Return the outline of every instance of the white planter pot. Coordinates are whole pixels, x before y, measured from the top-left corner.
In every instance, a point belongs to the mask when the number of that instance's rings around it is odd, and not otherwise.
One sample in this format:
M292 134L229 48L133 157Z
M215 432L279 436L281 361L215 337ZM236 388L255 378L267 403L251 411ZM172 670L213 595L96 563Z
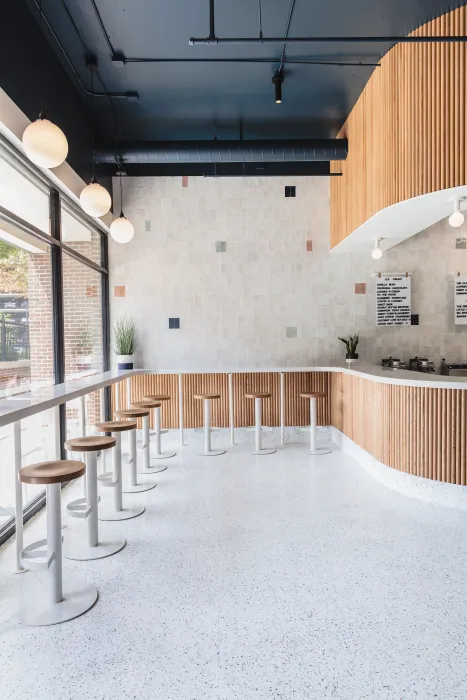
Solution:
M117 355L117 368L119 371L126 370L130 370L134 369L134 355Z

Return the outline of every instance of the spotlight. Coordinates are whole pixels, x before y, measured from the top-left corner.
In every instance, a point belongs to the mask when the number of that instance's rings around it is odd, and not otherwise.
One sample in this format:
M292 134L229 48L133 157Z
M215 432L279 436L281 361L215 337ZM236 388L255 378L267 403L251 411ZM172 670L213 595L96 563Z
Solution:
M449 224L453 227L457 228L461 226L464 222L464 216L460 209L460 199L454 199L454 210L453 214L449 218Z
M275 87L275 100L276 104L280 104L282 101L282 84L284 81L284 77L282 71L277 71L273 77L272 81Z
M379 246L380 239L375 239L374 244L374 248L372 252L372 258L376 260L381 258L383 254L383 252Z

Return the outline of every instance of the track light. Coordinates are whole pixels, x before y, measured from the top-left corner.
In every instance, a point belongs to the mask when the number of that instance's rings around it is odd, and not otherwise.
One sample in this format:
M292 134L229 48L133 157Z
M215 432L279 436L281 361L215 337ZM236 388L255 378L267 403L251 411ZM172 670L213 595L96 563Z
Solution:
M449 224L453 227L457 228L461 226L464 222L464 214L460 210L460 205L461 199L454 199L454 210L453 214L449 218Z
M272 81L275 87L275 100L276 104L280 104L282 101L282 84L284 81L284 77L282 71L277 71L273 77Z
M383 252L379 246L380 239L375 239L374 244L374 248L372 252L372 258L376 260L381 258L383 254Z

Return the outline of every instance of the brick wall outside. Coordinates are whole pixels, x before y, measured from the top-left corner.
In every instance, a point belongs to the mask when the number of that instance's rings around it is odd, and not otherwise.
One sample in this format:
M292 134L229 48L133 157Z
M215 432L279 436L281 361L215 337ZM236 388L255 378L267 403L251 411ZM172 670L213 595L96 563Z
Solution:
M2 395L4 389L9 389L18 388L17 393L28 390L31 378L30 370L30 366L21 366L5 369L0 365L0 395Z

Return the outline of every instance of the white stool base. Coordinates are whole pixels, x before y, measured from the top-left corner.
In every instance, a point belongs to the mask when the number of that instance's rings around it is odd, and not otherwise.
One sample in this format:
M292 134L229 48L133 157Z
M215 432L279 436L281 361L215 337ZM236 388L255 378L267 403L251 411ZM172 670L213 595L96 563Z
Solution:
M135 485L124 485L122 489L122 493L139 493L143 492L148 491L156 487L157 483L151 483L145 482L147 483L139 483Z
M151 454L150 457L151 460L155 460L166 459L171 458L176 456L176 452L163 452L159 454Z
M304 455L317 456L332 453L332 449L328 448L317 448L314 450L305 450L302 452Z
M251 452L251 455L259 456L260 455L267 455L272 454L276 452L276 449L274 448L265 448L258 451L255 451Z
M205 457L212 456L218 456L223 454L227 452L226 451L225 449L217 449L215 450L211 450L208 452L199 452L198 451L197 456L207 456Z
M101 505L99 508L98 520L103 521L120 521L134 518L143 514L146 510L145 506L139 506L125 507L120 511L115 511L111 505Z
M26 573L27 570L28 572L28 569L24 568L19 568L15 567L15 568L11 570L11 573L14 574L19 574Z
M147 474L147 475L156 474L164 471L167 469L167 465L155 465L154 467L150 464L150 469L146 470L142 468L136 473L144 475Z
M64 584L63 597L63 601L56 604L47 604L43 599L43 594L39 593L34 597L35 603L26 605L21 605L15 616L19 622L26 625L41 626L59 624L78 617L82 615L90 609L96 603L98 596L97 588L89 584L68 582ZM29 595L28 600L32 599Z
M118 538L112 539L99 535L99 541L98 545L94 547L90 547L87 542L85 533L69 533L63 544L63 556L68 559L82 561L94 560L111 556L122 550L126 544L125 538Z

